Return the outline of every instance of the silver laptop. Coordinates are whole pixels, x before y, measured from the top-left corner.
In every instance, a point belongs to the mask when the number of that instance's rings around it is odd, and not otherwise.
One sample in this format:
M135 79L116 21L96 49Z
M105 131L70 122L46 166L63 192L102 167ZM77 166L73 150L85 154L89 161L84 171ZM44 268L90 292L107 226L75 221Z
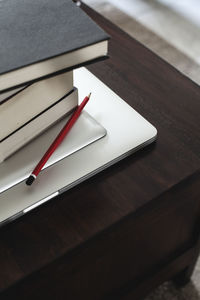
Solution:
M118 96L84 67L74 71L74 84L78 87L80 100L84 98L89 92L93 92L91 98L85 109L67 137L54 153L39 175L35 182L30 186L25 185L25 181L51 142L67 120L62 120L0 165L0 226L26 213L97 173L141 148L151 143L156 139L157 133L156 128L146 120Z

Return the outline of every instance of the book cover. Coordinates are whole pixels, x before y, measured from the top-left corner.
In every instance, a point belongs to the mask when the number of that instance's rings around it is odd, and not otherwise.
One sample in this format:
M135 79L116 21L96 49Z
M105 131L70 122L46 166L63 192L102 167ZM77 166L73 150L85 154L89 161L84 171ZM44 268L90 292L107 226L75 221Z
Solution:
M89 62L107 55L107 44L105 43L109 37L104 31L71 0L16 0L4 0L0 2L0 39L1 43L0 52L0 93L37 80L43 77L52 75L57 72L71 69L77 66L89 63ZM91 51L86 53L82 52L76 52L101 43L101 48L96 47ZM55 60L59 57L67 54L71 55L75 51L75 57L69 56L64 57L63 62ZM48 66L40 64L46 62L51 62ZM39 65L39 68L29 68L34 65ZM23 71L18 73L19 69Z

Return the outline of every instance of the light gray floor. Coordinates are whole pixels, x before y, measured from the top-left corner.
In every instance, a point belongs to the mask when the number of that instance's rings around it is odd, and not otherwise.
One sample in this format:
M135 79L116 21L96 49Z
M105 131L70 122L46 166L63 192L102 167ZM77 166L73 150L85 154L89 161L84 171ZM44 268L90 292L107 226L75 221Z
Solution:
M200 0L111 0L85 0L84 2L91 6L131 35L175 67L180 71L198 84L200 84ZM167 282L159 287L150 295L145 300L200 300L200 259L198 261L190 283L182 289L176 289L172 282Z
M126 0L121 1L117 0L109 0L109 2L140 22L142 24L146 26L161 37L194 60L200 63L200 1L198 0Z
M94 8L131 35L175 67L184 74L197 83L200 84L200 1L198 0L145 0L125 0L121 1L117 0L84 0L87 4ZM191 5L194 4L196 9ZM189 7L193 8L190 11Z

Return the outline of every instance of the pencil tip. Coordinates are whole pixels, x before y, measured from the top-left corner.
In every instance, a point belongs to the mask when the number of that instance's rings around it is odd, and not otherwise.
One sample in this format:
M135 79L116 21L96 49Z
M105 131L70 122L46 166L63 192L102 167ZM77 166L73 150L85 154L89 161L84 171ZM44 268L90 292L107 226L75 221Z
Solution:
M30 186L34 181L35 179L36 178L32 175L30 175L28 179L26 181L26 185Z
M88 96L89 99L91 95L91 91Z

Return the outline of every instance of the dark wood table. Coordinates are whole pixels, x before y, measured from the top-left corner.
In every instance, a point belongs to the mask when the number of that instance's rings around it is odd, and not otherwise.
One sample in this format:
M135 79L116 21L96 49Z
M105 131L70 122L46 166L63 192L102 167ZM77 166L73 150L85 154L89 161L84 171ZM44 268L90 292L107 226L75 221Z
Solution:
M167 280L171 279L180 284L184 284L189 280L199 252L200 236L200 171L200 88L194 83L156 55L89 8L83 5L83 9L112 36L109 49L110 59L93 65L89 69L147 119L158 128L158 138L157 142L120 162L16 221L0 229L0 299L85 299L89 300L108 299L141 299L157 286Z

